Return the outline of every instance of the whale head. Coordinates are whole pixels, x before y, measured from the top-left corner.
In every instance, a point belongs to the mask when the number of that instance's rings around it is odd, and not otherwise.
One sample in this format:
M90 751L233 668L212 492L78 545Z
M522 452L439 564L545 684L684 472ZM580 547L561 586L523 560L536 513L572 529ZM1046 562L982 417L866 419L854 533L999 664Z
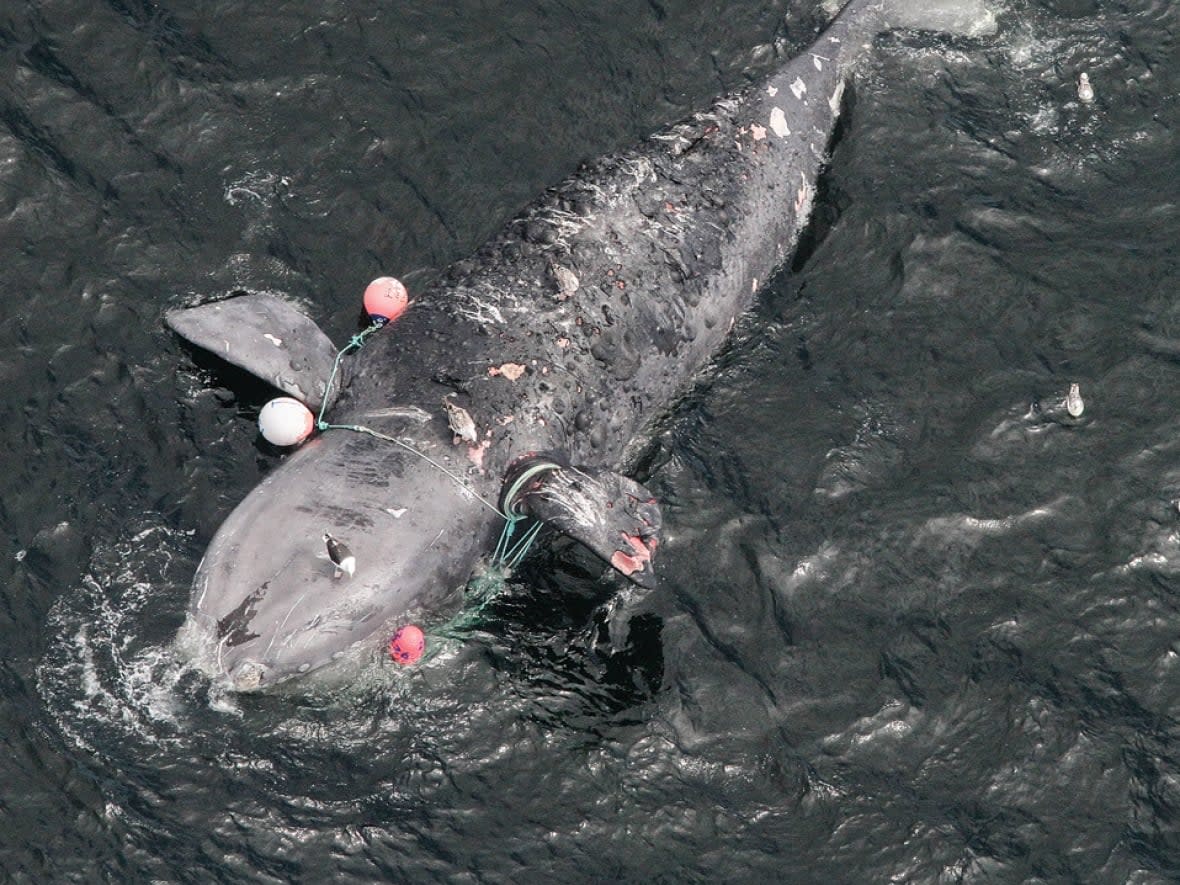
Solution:
M338 430L306 444L249 494L217 530L196 573L185 632L200 668L235 692L264 689L333 662L358 644L391 633L400 625L453 602L487 544L484 537L494 531L495 514L471 494L420 460L396 447L356 433ZM334 562L325 543L326 532L356 561L351 575Z

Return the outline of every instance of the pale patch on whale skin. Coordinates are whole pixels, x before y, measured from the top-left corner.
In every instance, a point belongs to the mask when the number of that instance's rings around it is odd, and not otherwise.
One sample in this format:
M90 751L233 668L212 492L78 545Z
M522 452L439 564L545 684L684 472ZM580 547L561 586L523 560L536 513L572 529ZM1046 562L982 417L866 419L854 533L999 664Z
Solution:
M833 115L838 115L840 111L840 107L845 87L844 81L839 81L834 91L828 101L829 107Z
M790 135L790 130L787 123L784 111L779 107L776 106L771 112L769 123L770 128L782 139Z

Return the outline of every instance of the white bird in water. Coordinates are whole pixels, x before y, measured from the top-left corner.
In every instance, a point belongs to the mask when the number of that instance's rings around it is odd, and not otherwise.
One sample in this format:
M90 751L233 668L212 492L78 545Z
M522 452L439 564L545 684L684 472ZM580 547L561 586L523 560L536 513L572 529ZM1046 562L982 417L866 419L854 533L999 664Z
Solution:
M1070 417L1075 418L1079 418L1084 412L1085 404L1080 392L1080 385L1077 383L1071 383L1065 401L1066 410Z
M328 554L336 569L334 577L339 578L342 573L351 578L355 574L356 566L355 557L347 546L327 532L323 532L323 539L326 545Z

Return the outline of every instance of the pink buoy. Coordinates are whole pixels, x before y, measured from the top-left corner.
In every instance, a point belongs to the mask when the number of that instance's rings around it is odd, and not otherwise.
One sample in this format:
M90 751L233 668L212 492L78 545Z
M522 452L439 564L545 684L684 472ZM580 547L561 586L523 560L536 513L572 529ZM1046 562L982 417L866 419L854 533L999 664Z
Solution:
M408 665L417 662L423 655L425 648L425 638L421 629L414 625L405 625L396 631L389 644L389 653L393 661L401 665Z
M405 286L394 277L381 277L371 282L366 289L363 298L364 309L373 323L381 325L394 321L404 312L408 305L408 293Z
M267 402L260 412L258 422L260 432L267 441L276 446L292 446L302 442L310 436L315 426L315 420L310 410L302 403L290 397L278 397Z

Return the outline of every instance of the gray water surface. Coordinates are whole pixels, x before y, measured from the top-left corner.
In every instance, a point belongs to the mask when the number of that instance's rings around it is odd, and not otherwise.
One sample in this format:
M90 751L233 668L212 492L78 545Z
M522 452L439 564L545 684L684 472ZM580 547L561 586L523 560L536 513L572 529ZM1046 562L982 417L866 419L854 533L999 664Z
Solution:
M221 696L171 650L195 567L218 522L282 456L258 443L253 420L269 393L198 361L162 328L163 311L240 288L278 292L300 303L339 342L353 332L362 287L383 272L420 286L583 159L624 146L805 47L823 20L817 4L596 3L397 6L373 3L193 4L112 1L12 4L0 13L0 346L0 602L1 870L11 881L432 881L1165 882L1180 879L1180 315L1174 279L1180 238L1178 12L1170 3L1011 2L986 42L887 37L860 71L808 240L793 269L771 284L710 372L692 384L661 438L653 479L667 525L659 590L636 598L561 543L537 554L470 640L404 672L378 660L269 696ZM1080 105L1073 80L1087 69L1099 96ZM1079 383L1086 411L1070 418L1062 400Z

